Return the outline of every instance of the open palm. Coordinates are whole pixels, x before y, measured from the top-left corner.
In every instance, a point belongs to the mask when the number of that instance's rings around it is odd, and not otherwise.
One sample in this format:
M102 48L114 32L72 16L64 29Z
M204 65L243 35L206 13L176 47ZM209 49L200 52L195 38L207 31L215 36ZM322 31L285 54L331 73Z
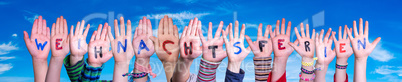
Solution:
M87 26L84 32L83 31L85 22L83 19L82 22L78 22L74 33L74 26L71 26L70 33L70 37L69 35L70 39L69 38L70 42L71 55L82 56L83 56L87 53L88 49L88 45L86 41L87 34L89 30L90 26L89 23Z
M297 37L297 40L293 43L289 43L296 51L297 52L298 52L300 56L305 57L312 58L314 57L315 43L314 39L315 35L315 29L313 29L312 35L310 39L309 29L309 25L307 23L306 26L306 33L305 35L303 23L300 24L301 31L301 35L300 35L298 30L296 26L295 28L295 32ZM298 45L300 46L297 46Z
M271 38L268 38L270 33L270 31L272 28L272 26L271 25L267 25L266 30L264 36L262 34L262 24L260 24L258 28L258 31L257 40L253 42L252 41L250 37L246 35L246 39L252 50L256 58L257 57L271 57L272 51L273 51L272 48L272 42Z
M51 44L52 56L58 57L62 57L66 56L69 52L70 51L69 44L68 36L67 23L65 19L64 19L62 15L59 19L58 17L56 23L53 23L52 28L50 46Z
M166 15L165 17L161 19L160 24L159 22L158 33L157 38L153 36L150 37L150 38L154 43L156 53L158 57L161 61L176 61L177 58L180 50L179 49L179 37L178 30L176 25L173 25L172 18L170 18Z
M153 42L148 38L152 36L153 36L152 28L152 24L151 24L150 20L145 17L143 17L142 21L141 19L137 28L136 28L134 37L133 44L134 51L136 55L137 58L148 58L153 55L155 51ZM143 43L145 44L140 44ZM142 48L144 49L141 49Z
M41 16L39 16L37 20L36 18L33 24L31 35L31 38L29 38L28 32L24 31L24 39L28 50L33 58L36 58L46 60L48 56L50 49L49 45L50 41L50 31L49 27L46 27L46 20L41 18L43 17ZM39 43L45 47L38 46Z
M202 54L202 52L200 46L200 37L198 33L197 34L198 30L201 30L201 21L199 21L196 17L194 20L190 20L190 21L189 25L185 27L181 36L180 41L180 57L186 60L192 60L196 58L200 55Z
M110 46L110 42L107 36L107 29L108 25L106 22L102 30L102 25L101 23L98 27L98 30L92 33L91 40L90 39L88 50L89 50L88 55L88 61L91 66L98 67L102 66L102 64L108 61L113 55L111 51L109 50Z
M212 24L210 21L209 25L207 38L209 38L206 41L202 33L202 30L198 30L198 33L200 36L202 44L203 55L202 56L205 60L213 62L219 62L223 60L223 59L227 57L227 55L226 51L223 50L223 45L224 41L222 37L221 36L223 24L223 21L221 21L219 25L217 30L216 31L215 35L212 39ZM213 48L215 48L215 51L213 51Z
M353 22L353 25L354 37L353 37L351 32L348 32L348 35L352 45L353 52L355 53L355 57L359 58L362 57L368 57L370 54L374 49L378 43L381 39L381 37L376 38L372 43L369 42L368 33L368 29L369 29L368 25L368 21L365 22L365 26L364 33L363 32L363 20L364 19L360 18L359 25L359 33L357 32L356 21Z
M243 61L245 57L249 54L250 50L249 46L247 49L244 46L244 40L245 28L245 24L243 24L241 29L240 36L239 38L238 21L236 21L235 24L235 31L233 34L232 28L232 24L229 24L229 39L226 38L227 34L225 31L222 31L223 33L224 40L226 48L226 49L228 56L229 62L239 62Z
M335 56L335 52L332 48L332 45L333 39L328 37L331 36L329 35L333 36L335 35L335 32L332 33L332 35L331 34L332 30L330 27L329 29L325 35L324 39L323 36L324 30L322 30L320 34L315 37L316 48L316 52L318 60L317 60L318 62L317 63L325 64L325 66L328 66L330 62L331 63Z
M289 57L289 54L290 56L292 52L293 54L294 49L288 44L290 41L291 23L289 20L288 25L286 31L285 30L286 26L285 28L285 20L283 17L281 26L279 26L280 22L281 21L277 20L276 27L275 26L275 31L271 32L270 36L271 36L273 48L274 56L277 57ZM279 30L281 27L281 33Z

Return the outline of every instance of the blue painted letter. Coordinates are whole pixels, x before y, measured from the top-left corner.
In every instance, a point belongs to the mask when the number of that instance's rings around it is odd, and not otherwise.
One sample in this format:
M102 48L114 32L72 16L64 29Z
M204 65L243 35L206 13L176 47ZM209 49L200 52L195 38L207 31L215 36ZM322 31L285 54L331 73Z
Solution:
M324 51L325 57L327 57L326 48L325 46Z
M36 44L38 51L40 48L43 52L43 50L47 43L47 41L44 42L42 46L42 43L38 43L37 39L35 39Z
M240 44L240 42L237 42L232 45L240 50L234 53L236 54L240 54L242 51L240 47L235 45Z
M125 44L124 47L120 41L118 41L118 46L116 47L118 47L117 51L119 54L120 50L119 46L120 47L121 46L124 52L126 52L127 40L126 38L125 40Z
M80 49L80 43L81 39L79 39L78 42L78 49Z
M138 54L140 54L140 51L143 49L147 49L145 50L149 51L149 48L148 48L143 40L142 39L139 45L139 49L138 47L139 51L138 49Z
M364 47L362 48L365 49L366 45L366 38L364 38L364 42L363 44L359 38L358 41L358 50L360 50L360 46Z

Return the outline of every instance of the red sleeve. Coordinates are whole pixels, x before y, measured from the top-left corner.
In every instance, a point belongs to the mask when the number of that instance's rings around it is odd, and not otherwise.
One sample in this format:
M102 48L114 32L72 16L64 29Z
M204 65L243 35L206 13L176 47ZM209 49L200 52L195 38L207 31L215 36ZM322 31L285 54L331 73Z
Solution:
M286 82L286 70L283 75L282 73L282 76L278 79L279 80L275 82ZM267 82L271 82L272 74L272 70L269 74L267 81Z
M348 82L348 75L346 73L346 80L343 82ZM337 82L336 79L335 73L334 75L334 82Z

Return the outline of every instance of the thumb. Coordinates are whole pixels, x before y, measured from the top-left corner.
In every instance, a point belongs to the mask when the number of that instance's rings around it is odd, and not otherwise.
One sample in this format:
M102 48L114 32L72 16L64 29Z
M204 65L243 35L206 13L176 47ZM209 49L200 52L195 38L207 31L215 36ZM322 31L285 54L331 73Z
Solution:
M379 37L375 39L372 44L373 46L373 48L375 48L377 44L378 44L381 39L381 37Z
M254 51L256 51L255 46L253 43L253 42L248 35L245 35L246 39L247 43L248 41L249 47L248 48L252 47L250 48Z
M154 43L154 47L156 47L153 49L157 49L159 45L159 43L158 39L154 36L150 36L149 39Z
M24 39L26 44L29 45L30 43L30 41L28 33L26 31L22 31L24 32Z

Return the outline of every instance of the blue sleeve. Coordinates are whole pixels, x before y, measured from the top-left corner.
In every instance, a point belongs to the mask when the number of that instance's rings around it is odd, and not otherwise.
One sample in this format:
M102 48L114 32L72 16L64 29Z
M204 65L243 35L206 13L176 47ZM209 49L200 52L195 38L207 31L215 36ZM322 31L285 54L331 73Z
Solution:
M227 69L225 78L225 82L242 82L243 81L245 72L241 69L239 71L241 72L237 73L231 72L231 71Z

